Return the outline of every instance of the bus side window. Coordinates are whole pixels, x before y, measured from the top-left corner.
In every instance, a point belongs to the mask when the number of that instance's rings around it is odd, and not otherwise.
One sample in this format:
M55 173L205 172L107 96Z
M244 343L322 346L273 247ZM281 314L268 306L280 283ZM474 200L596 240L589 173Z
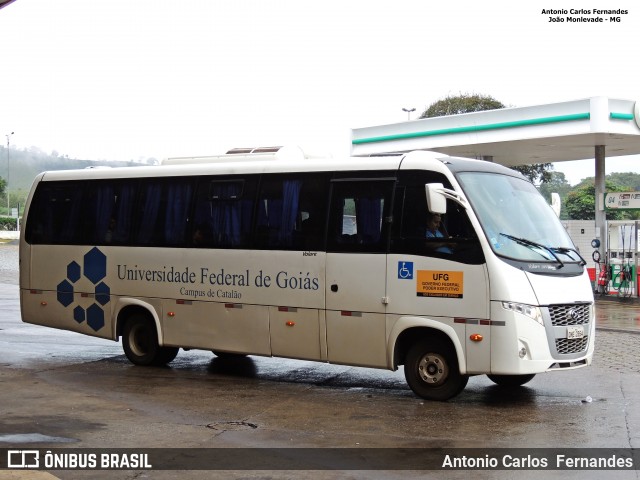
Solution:
M77 244L81 242L84 230L83 226L80 206L82 205L84 188L80 182L71 182L55 184L49 184L45 182L41 182L34 196L27 225L26 241L33 244Z
M194 210L192 232L190 245L195 247L216 248L241 248L249 246L252 214L255 195L255 179L236 179L205 179L201 181L197 192Z
M437 257L472 264L484 263L484 259L477 236L464 209L455 202L447 200L447 213L441 216L437 235L429 230L433 225L427 225L432 216L428 213L423 181L419 185L399 186L396 191L396 206L394 215L401 220L394 224L391 251L395 253L403 253Z
M92 188L88 189L86 197L82 203L83 213L83 218L85 218L85 234L87 237L83 243L94 244L99 245L105 243L111 243L113 230L115 223L114 211L116 195L113 183L104 181L93 183Z
M299 246L306 250L325 250L325 229L327 221L328 181L327 175L319 174L307 174L304 180L300 195L299 212L299 225L298 230L299 242Z
M257 216L255 240L258 248L294 249L296 223L298 219L300 194L303 181L296 178L278 176L264 177L257 203Z
M324 226L326 222L326 181L323 175L298 174L294 176L290 175L271 175L263 177L257 205L257 215L255 235L256 248L278 249L285 250L317 250L323 248L324 238Z
M105 238L105 243L110 243L120 245L125 245L130 244L131 238L130 238L134 215L137 189L135 181L126 181L118 185L116 192L116 201L113 213L109 220L109 226Z
M390 217L389 212L391 200L393 182L374 179L358 181L334 181L332 185L331 206L330 213L328 239L328 250L332 251L365 252L386 252L387 226L385 219Z
M163 245L183 247L185 243L188 225L189 213L191 209L191 203L193 191L193 181L190 179L185 179L177 180L173 179L167 187L167 198L165 216L163 238Z
M137 226L136 237L133 243L136 245L160 245L162 237L161 233L163 225L160 213L166 209L166 195L163 191L164 183L157 179L152 179L141 183L139 201L137 215Z
M133 244L146 245L180 247L185 244L189 221L189 214L191 207L193 187L193 182L188 178L172 178L168 179L153 179L140 183L136 214L137 222L137 227ZM119 233L124 243L128 235L126 229L129 228L126 217L114 218L116 229L119 224L122 229ZM122 208L122 214L134 208L131 204L123 203ZM132 191L126 201L133 201L135 196Z

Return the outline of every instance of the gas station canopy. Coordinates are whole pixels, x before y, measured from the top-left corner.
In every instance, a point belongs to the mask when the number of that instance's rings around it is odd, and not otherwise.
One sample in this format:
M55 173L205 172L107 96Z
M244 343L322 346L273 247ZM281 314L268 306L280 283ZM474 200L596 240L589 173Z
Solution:
M364 156L379 153L404 152L414 150L432 150L455 156L490 159L497 163L509 166L587 159L595 157L594 150L596 146L605 146L605 156L640 155L640 102L602 97L594 97L586 99L534 106L510 108L415 120L393 124L352 129L352 156Z
M606 97L594 97L586 99L534 106L502 109L422 119L394 124L352 129L352 155L359 156L420 150L431 150L451 155L489 160L510 167L531 164L547 163L594 158L596 207L595 212L595 229L599 244L599 253L604 259L606 240L606 219L604 199L606 157L635 155L640 153L640 101L613 99Z

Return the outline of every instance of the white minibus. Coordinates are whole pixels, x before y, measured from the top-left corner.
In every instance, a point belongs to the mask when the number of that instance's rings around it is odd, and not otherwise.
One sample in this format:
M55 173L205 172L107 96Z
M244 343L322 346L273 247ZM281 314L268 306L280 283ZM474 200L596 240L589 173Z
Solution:
M366 158L315 158L291 149L235 150L222 156L179 159L156 166L45 172L36 177L27 201L20 244L20 292L22 321L123 342L124 354L137 366L171 363L181 348L210 350L216 354L273 356L393 370L403 366L408 385L420 398L444 401L462 392L470 375L485 374L498 385L521 386L539 373L588 366L593 359L595 326L592 289L584 262L561 223L532 183L515 171L493 163L422 151Z

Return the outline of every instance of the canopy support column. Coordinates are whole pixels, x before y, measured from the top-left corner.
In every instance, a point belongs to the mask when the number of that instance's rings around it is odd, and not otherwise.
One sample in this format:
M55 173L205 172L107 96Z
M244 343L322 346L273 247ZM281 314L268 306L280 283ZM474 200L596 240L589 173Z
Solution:
M606 261L606 256L608 248L606 244L607 239L606 224L606 216L604 208L605 178L605 145L599 145L595 147L595 219L596 237L600 240L600 245L599 249L601 261Z

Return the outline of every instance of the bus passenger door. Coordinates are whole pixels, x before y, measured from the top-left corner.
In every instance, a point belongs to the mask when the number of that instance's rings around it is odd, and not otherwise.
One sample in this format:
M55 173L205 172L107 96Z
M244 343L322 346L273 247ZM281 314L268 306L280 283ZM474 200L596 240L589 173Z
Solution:
M389 179L345 180L332 181L326 261L326 326L328 361L332 363L379 367L386 367L386 307L384 300L386 293L386 243L391 195L394 182Z

